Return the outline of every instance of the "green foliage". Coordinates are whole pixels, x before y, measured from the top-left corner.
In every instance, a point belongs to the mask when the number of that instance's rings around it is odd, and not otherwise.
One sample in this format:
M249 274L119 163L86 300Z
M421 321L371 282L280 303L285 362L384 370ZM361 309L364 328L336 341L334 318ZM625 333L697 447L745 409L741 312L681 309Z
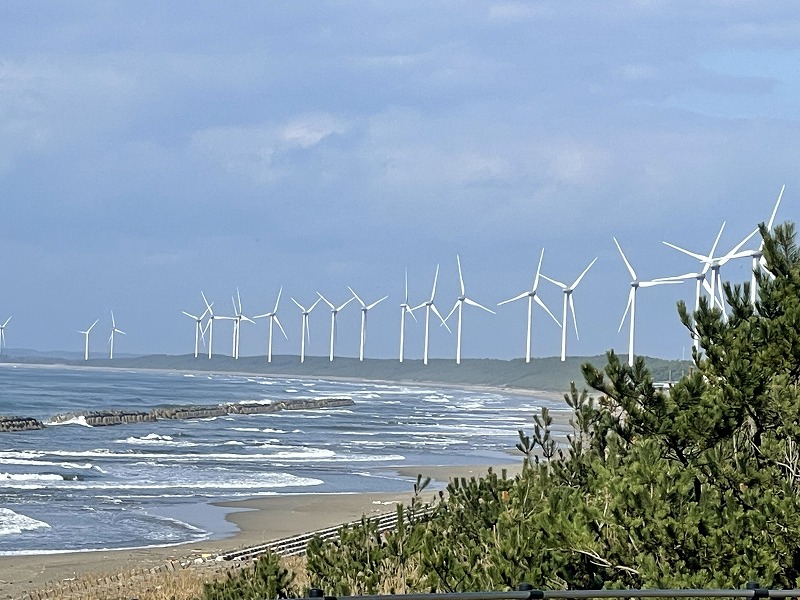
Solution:
M524 456L522 472L512 479L491 471L481 478L451 480L445 492L425 506L418 498L427 483L418 478L411 507L398 509L398 527L381 535L371 520L341 530L335 542L314 541L307 554L311 583L331 594L430 591L442 592L509 589L526 580L537 587L585 589L625 587L666 588L739 587L754 579L769 587L792 588L800 584L800 256L793 225L783 225L771 234L762 227L764 254L771 274L757 274L758 302L751 306L749 285L725 287L730 316L702 301L695 315L679 304L679 318L700 341L701 352L694 354L695 369L667 390L657 389L643 359L630 366L610 351L602 370L586 363L581 369L588 386L600 394L596 398L572 384L564 399L572 411L572 433L560 448L551 435L553 420L546 408L535 418L531 435L520 430L517 448Z
M253 565L235 573L230 572L225 580L204 584L203 600L262 600L295 597L300 597L299 590L295 587L294 582L295 575L280 565L278 555L268 553L260 557Z

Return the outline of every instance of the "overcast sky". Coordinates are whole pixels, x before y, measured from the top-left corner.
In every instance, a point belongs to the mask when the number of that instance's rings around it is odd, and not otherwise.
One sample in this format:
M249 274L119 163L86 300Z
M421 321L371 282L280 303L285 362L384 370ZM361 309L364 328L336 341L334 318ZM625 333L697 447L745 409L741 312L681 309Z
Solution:
M230 296L239 288L246 315L270 311L280 286L284 288L279 314L290 340L276 339L275 353L299 353L300 312L288 297L309 305L320 291L339 304L349 297L348 284L368 301L389 295L368 317L367 356L396 356L404 273L408 269L410 304L422 303L430 293L435 267L442 264L436 303L448 312L458 295L457 253L461 257L468 297L497 310L497 316L467 306L464 315L464 357L524 357L526 302L495 305L531 287L542 247L544 274L570 283L595 256L599 259L574 294L581 340L570 331L569 354L627 353L627 324L618 332L631 280L611 238L616 236L642 280L692 271L699 263L661 244L662 239L706 253L723 221L727 222L719 248L726 252L769 216L782 184L787 186L777 221L798 219L800 146L800 8L796 3L627 1L596 3L557 0L550 2L35 2L3 2L0 10L0 322L14 315L6 330L8 347L82 351L80 330L101 319L91 338L92 352L107 352L111 309L127 336L116 340L115 352L179 354L193 351L193 322L180 311L201 312L203 290L220 313L232 313ZM637 299L637 353L678 359L692 342L676 316L676 300L693 302L694 284L642 289ZM560 328L538 307L534 312L533 356L559 354ZM357 356L360 313L351 303L340 315L339 354ZM330 313L319 305L311 315L310 354L326 354ZM241 355L264 354L266 346L266 320L242 326ZM455 336L434 327L431 355L455 357ZM407 356L421 357L423 326L408 322ZM560 319L561 290L542 281L540 295ZM214 350L230 354L230 323L218 323ZM749 261L726 264L724 279L747 280Z

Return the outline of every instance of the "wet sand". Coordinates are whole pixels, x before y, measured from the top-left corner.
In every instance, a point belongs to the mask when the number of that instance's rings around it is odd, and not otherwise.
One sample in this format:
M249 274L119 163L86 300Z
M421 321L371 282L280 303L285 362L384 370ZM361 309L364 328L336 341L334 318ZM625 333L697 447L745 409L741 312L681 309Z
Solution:
M90 576L99 579L132 571L162 567L172 562L185 564L199 559L207 561L223 553L294 535L358 520L364 515L373 516L394 511L397 503L409 504L414 490L410 489L407 493L394 494L378 493L356 494L305 494L269 496L213 504L231 510L225 518L237 527L239 531L224 539L209 540L166 547L18 556L0 556L0 599L20 598L27 592L65 584L74 579ZM421 493L422 501L430 501L451 478L476 477L486 474L489 467L484 465L401 467L397 472L414 478L419 474L432 478L432 486ZM507 464L493 467L496 473L505 468L511 477L521 469L521 461L512 460Z

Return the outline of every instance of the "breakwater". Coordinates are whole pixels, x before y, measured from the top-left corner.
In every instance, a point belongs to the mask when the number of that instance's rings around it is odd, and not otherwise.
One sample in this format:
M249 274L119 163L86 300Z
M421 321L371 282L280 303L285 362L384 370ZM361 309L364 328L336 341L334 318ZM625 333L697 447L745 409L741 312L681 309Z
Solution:
M303 410L341 407L354 405L353 399L348 398L300 398L266 403L230 403L206 406L190 405L160 407L147 411L135 411L119 409L84 411L58 414L43 422L28 417L4 416L0 415L0 432L21 431L43 429L47 425L53 425L77 422L95 427L102 426L109 426L165 420L210 418L231 415L243 415L266 414L287 410Z

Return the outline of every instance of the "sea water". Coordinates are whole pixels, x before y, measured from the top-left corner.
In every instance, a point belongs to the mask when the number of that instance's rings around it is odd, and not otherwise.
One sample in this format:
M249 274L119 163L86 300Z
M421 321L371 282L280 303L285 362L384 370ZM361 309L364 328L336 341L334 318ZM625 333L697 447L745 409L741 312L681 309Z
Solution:
M170 420L91 428L79 420L38 431L0 433L0 555L170 545L229 533L220 509L207 506L210 502L278 494L317 493L410 492L414 482L396 471L401 466L502 464L518 460L511 455L521 429L531 429L533 415L543 406L562 411L565 404L529 395L425 386L220 374L1 365L0 370L0 414L33 417L45 421L58 413L113 409L146 411L159 406L277 401L293 398L347 397L355 402L347 407L185 420Z

